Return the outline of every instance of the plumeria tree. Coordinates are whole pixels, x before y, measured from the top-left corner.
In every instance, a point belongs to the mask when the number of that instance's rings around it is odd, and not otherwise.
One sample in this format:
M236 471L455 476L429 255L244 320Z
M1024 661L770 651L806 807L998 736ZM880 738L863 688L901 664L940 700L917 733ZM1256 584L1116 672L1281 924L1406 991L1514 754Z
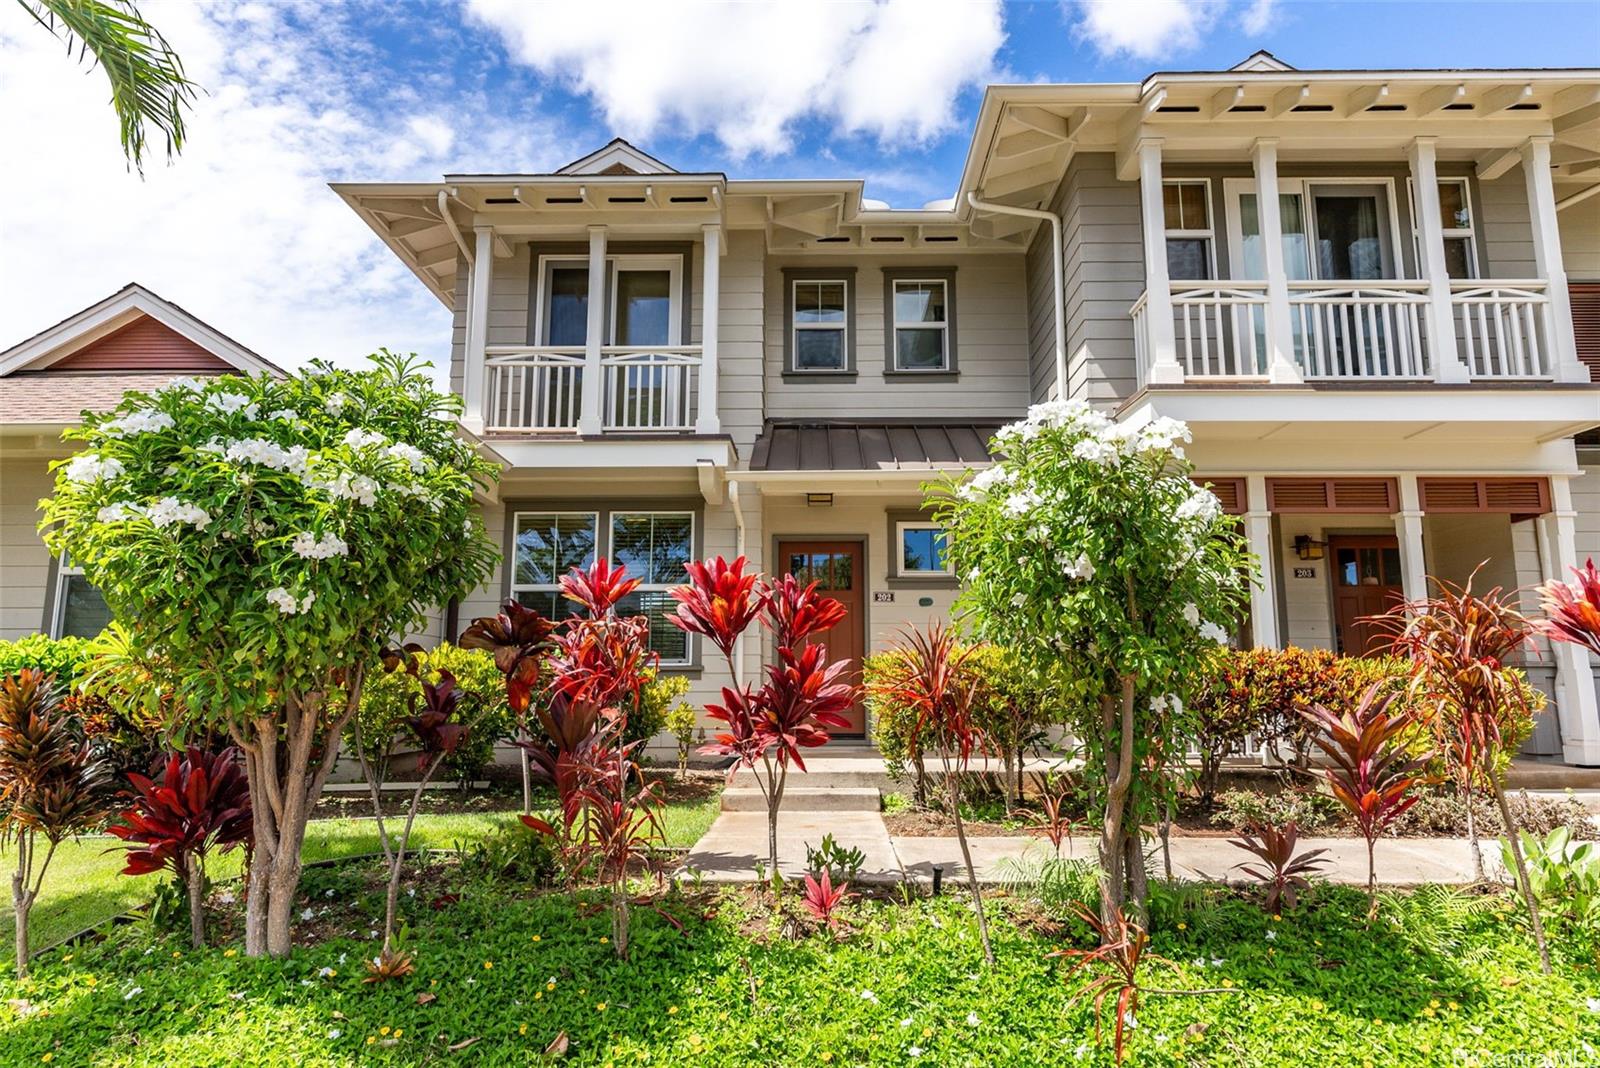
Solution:
M1002 459L970 480L954 479L937 488L932 500L963 588L956 606L978 635L1059 671L1063 684L1059 716L1081 742L1090 784L1101 812L1101 911L1108 930L1129 898L1142 910L1147 887L1139 826L1156 819L1162 785L1151 756L1178 751L1191 730L1183 699L1210 651L1228 638L1222 624L1237 617L1246 598L1249 558L1234 523L1213 494L1193 482L1181 445L1190 438L1186 425L1162 417L1138 426L1119 424L1081 402L1050 402L1032 407L1024 420L1000 429L991 446Z
M168 667L179 736L196 729L225 730L244 755L253 813L255 850L249 876L245 951L287 955L305 824L340 749L341 732L357 708L365 674L386 646L420 625L429 608L462 595L488 578L498 555L473 507L473 490L488 484L496 469L453 433L460 400L435 389L423 363L384 351L371 357L371 369L356 372L316 361L298 375L180 380L152 394L132 393L110 414L85 413L82 427L67 433L85 442L83 451L57 466L55 490L41 526L52 552L69 552L127 629L134 651Z
M816 583L802 584L792 574L773 580L747 569L742 555L731 563L720 557L686 565L690 581L670 592L679 605L670 620L683 631L704 635L722 653L733 685L722 688L722 705L708 705L708 715L726 726L701 753L734 757L733 771L748 767L766 802L769 837L769 863L776 878L778 872L777 821L791 765L805 771L801 749L827 744L829 728L849 728L842 714L854 704L860 689L843 678L849 662L831 659L820 637L843 620L847 609L838 600L819 595ZM735 662L740 637L758 620L773 634L776 656L759 688L744 682Z

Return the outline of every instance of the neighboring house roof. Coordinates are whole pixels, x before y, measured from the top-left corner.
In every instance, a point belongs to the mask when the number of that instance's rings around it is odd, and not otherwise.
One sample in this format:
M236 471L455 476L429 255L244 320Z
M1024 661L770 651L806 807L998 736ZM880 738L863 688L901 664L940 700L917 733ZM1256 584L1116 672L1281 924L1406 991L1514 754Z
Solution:
M750 466L753 471L821 471L932 470L990 464L994 459L986 444L1002 424L1001 419L976 422L911 423L892 420L837 422L810 420L768 420L754 445Z
M0 426L75 424L84 409L103 411L117 406L126 391L157 389L179 376L268 373L281 376L282 370L177 305L134 283L0 353Z

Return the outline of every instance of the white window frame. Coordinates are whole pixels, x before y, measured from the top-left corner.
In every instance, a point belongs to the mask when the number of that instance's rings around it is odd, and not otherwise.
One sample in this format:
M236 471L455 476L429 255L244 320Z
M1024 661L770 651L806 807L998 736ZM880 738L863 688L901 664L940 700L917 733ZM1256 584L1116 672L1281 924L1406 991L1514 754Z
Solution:
M599 524L600 512L596 510L554 508L519 510L513 513L511 523L511 548L509 596L515 599L519 593L554 593L560 595L559 581L550 583L517 583L517 540L521 518L528 516L588 516L595 534L594 539L595 553L603 556Z
M1279 178L1279 194L1291 193L1299 195L1306 228L1308 281L1327 281L1319 277L1316 250L1317 238L1312 188L1346 185L1383 188L1387 207L1392 262L1390 273L1398 279L1405 274L1396 187L1393 177L1338 176L1334 177ZM1224 180L1225 211L1229 242L1229 280L1267 281L1263 279L1245 279L1237 274L1242 267L1242 219L1238 194L1242 192L1256 193L1256 184L1254 178L1230 178Z
M69 579L75 577L83 577L84 573L81 567L73 564L67 552L63 550L58 557L54 589L54 598L51 615L50 634L51 639L61 639L64 635L65 617L67 602L67 588Z
M622 270L667 270L670 276L669 299L668 340L665 347L682 346L683 298L683 256L673 254L627 255L606 256L606 282L604 298L606 303L604 348L615 347L618 284L617 275ZM534 337L538 338L537 346L546 347L553 268L574 267L588 268L589 262L585 256L571 254L539 256L538 300L536 312ZM566 346L569 351L582 352L585 346Z
M891 280L890 293L891 302L890 315L892 336L893 368L896 372L917 373L930 373L947 372L951 370L950 318L952 295L950 281L945 278L896 277ZM899 288L903 286L928 286L937 285L944 293L944 318L937 322L920 320L901 322L897 316L897 299ZM939 329L941 338L941 364L937 367L906 367L901 364L898 343L900 329Z
M954 575L954 564L948 552L948 529L937 522L925 521L898 521L896 525L895 547L896 557L896 574L900 577L922 577L929 576L950 577ZM930 530L944 536L946 540L945 563L943 568L931 569L909 569L905 563L905 534L910 531Z
M615 566L616 556L614 544L615 524L618 518L657 517L686 517L689 524L689 556L693 560L696 534L696 517L694 511L682 509L664 509L636 508L632 509L612 509L607 512L606 555ZM694 635L685 632L684 658L677 660L660 659L662 667L687 667L694 664ZM660 582L641 582L635 592L640 593L653 592L664 593L688 580L686 575L676 581Z
M1206 258L1209 275L1208 279L1172 279L1179 282L1216 281L1218 276L1217 267L1217 247L1210 180L1206 178L1172 178L1162 180L1163 193L1166 187L1195 186L1201 188L1206 222L1205 229L1163 229L1163 250L1167 239L1191 240L1202 239L1206 242Z
M1460 186L1470 225L1464 228L1444 226L1441 218L1442 238L1446 241L1454 239L1465 239L1467 246L1467 279L1477 279L1479 275L1478 251L1476 239L1476 211L1471 199L1471 184L1465 176L1438 177L1436 184L1441 187L1447 184ZM1421 227L1418 212L1414 179L1407 178L1408 200L1412 224L1413 248L1419 276L1423 275L1422 265L1426 262L1421 247Z
M789 303L792 336L790 341L793 367L786 368L786 372L802 374L838 374L850 371L849 330L851 312L850 303L850 282L844 277L832 278L794 278L790 280ZM815 286L826 285L838 285L843 293L843 317L838 323L803 323L798 320L797 288L803 285ZM837 367L821 368L817 367L803 368L799 365L800 347L798 337L801 330L838 332L840 340L840 363Z

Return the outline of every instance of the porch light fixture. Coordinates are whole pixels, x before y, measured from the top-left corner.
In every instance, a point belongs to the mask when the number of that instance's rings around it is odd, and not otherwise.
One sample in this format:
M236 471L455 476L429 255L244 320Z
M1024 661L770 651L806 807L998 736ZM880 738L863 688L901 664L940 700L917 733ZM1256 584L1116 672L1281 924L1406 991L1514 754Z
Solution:
M806 499L808 506L813 506L828 507L833 505L834 501L834 494L830 492L810 492L806 494Z
M1308 535L1296 535L1293 544L1296 555L1299 559L1309 561L1323 559L1327 542L1317 540Z

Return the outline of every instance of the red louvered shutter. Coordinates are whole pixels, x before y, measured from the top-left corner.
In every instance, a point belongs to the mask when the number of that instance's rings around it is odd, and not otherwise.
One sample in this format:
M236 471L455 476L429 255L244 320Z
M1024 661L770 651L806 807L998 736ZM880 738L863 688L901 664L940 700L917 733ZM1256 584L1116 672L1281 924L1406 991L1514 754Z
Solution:
M1578 359L1588 367L1591 380L1600 383L1600 283L1569 283L1568 288Z

